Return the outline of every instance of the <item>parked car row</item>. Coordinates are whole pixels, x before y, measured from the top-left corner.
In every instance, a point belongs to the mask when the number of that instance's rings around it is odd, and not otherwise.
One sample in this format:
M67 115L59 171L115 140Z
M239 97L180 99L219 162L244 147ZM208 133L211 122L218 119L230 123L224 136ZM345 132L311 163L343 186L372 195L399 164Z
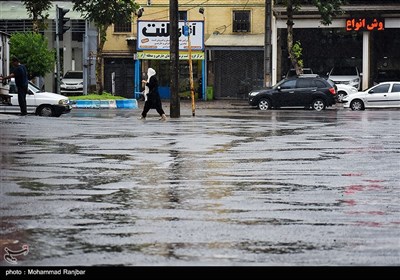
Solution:
M346 66L342 66L338 67L335 66L326 74L327 78L333 81L337 85L339 84L344 85L348 85L354 87L359 91L361 84L361 77L362 75L357 67ZM293 77L297 75L295 69L290 69L285 76L281 78L288 78ZM315 74L311 68L303 68L303 75Z
M304 74L306 75L294 76L282 80L271 88L255 89L249 93L249 105L258 107L261 110L267 110L272 108L291 107L296 107L311 108L317 111L323 110L327 107L334 105L337 102L343 102L345 108L350 108L353 110L363 110L367 108L400 107L400 82L384 82L374 86L365 91L359 91L354 87L350 85L340 83L336 84L331 80L322 78L314 74Z

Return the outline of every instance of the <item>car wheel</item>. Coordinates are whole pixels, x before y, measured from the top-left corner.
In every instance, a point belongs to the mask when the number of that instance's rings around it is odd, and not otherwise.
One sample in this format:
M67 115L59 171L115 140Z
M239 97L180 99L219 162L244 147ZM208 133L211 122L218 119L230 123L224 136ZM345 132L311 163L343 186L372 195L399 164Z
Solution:
M324 110L326 106L324 100L320 99L315 99L312 103L312 109L317 110L315 111L320 111Z
M39 107L37 111L39 113L36 113L40 116L50 117L54 116L53 110L51 106L49 105L43 105Z
M260 100L258 104L258 108L261 110L267 110L271 108L271 105L269 100L264 98Z
M343 98L347 95L345 92L341 91L342 92L338 92L337 99L338 97L338 102L342 102L341 103L343 102Z
M355 100L353 100L350 105L350 108L355 111L363 110L365 109L364 104L361 100L357 99Z

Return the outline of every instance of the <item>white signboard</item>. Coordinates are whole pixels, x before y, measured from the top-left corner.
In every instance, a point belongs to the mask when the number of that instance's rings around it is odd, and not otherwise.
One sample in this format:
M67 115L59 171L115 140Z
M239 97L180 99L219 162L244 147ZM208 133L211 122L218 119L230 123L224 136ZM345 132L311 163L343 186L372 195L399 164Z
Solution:
M137 33L138 37L137 44L137 50L170 50L170 21L138 21L138 28ZM204 21L188 21L186 23L189 27L190 33L190 41L192 50L204 50ZM180 50L188 50L188 36L184 36L183 32L183 28L186 22L180 21L178 26L179 46Z

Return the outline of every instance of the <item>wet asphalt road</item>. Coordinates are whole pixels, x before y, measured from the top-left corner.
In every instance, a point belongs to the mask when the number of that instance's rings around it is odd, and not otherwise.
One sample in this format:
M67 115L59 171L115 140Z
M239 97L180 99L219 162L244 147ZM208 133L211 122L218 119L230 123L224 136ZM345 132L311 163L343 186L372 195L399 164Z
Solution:
M400 110L372 110L353 112L339 108L318 112L302 110L278 110L263 112L245 107L197 110L193 118L189 109L183 109L181 118L160 122L154 111L145 122L138 120L139 110L75 110L56 119L32 116L1 120L0 217L0 253L6 247L17 251L25 244L29 246L29 254L17 257L18 264L24 266L79 265L120 265L131 266L154 265L180 265L353 266L398 266L400 262ZM1 256L0 265L8 265Z

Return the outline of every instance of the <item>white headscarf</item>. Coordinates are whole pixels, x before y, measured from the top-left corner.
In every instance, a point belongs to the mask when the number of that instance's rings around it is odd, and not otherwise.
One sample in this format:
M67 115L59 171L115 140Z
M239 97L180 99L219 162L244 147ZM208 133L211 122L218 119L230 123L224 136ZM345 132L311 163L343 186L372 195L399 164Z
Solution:
M147 76L148 76L147 82L149 82L150 78L156 74L156 71L152 68L148 68Z
M147 83L149 83L151 77L155 75L156 73L156 71L152 68L148 68L147 77L148 77L147 79ZM144 95L145 99L146 102L147 100L147 94L149 93L149 89L147 85L145 85Z

